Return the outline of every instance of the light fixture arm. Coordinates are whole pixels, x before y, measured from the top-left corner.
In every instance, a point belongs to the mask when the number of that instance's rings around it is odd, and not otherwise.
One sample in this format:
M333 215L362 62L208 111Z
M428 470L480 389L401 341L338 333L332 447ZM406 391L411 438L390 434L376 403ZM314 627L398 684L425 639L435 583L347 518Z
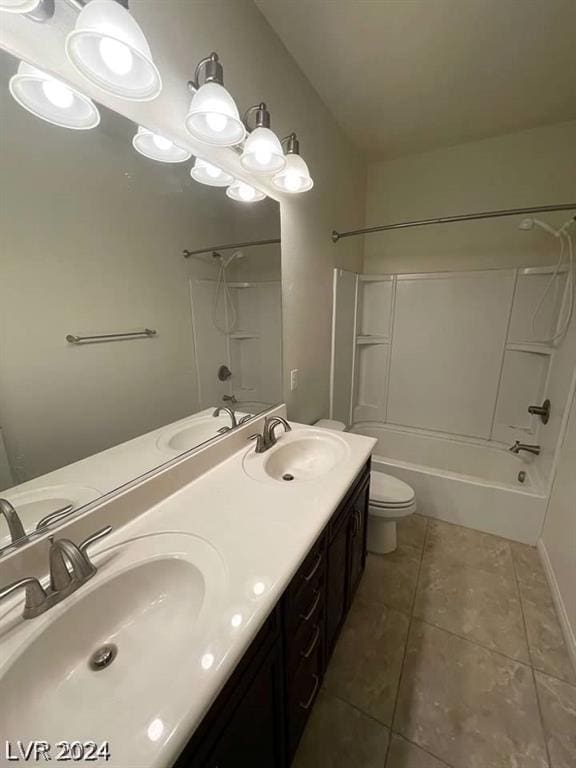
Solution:
M203 70L204 74L204 83L214 82L223 86L223 67L219 60L219 55L213 51L210 55L202 59L196 66L193 80L188 82L188 88L193 94L200 89L200 78Z
M250 119L252 115L255 115L255 123L254 128L270 128L271 120L269 111L265 102L261 102L248 108L245 112L242 119L244 124L249 131L253 130L250 126Z
M299 141L295 132L291 132L290 134L281 139L281 145L286 147L286 155L293 154L300 155Z
M38 6L32 11L24 15L30 19L37 22L42 23L46 22L54 16L55 8L55 0L40 0ZM64 2L78 12L82 11L89 1L90 0L64 0ZM114 0L128 10L129 0Z

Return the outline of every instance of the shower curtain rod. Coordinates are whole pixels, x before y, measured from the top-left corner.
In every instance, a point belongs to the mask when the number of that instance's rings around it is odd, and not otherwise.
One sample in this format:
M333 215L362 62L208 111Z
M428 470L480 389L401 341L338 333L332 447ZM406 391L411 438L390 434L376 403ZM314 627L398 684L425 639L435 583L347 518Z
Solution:
M281 243L281 239L270 239L266 240L260 240L234 243L225 245L219 245L208 248L200 249L191 251L189 250L183 250L183 254L184 258L188 258L192 256L219 251L240 248L264 245L277 244Z
M569 210L576 210L576 203L554 205L537 206L513 209L504 209L452 216L400 222L357 229L344 232L332 231L332 241L335 243L342 238L397 229L417 227L429 225L468 221L527 214Z

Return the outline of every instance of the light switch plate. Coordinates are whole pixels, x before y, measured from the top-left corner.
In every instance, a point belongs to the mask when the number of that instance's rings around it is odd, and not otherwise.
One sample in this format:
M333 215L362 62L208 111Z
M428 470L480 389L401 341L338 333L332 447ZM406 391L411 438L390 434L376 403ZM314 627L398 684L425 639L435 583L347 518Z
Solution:
M293 391L297 389L298 385L298 383L299 369L293 369L290 373L290 390Z

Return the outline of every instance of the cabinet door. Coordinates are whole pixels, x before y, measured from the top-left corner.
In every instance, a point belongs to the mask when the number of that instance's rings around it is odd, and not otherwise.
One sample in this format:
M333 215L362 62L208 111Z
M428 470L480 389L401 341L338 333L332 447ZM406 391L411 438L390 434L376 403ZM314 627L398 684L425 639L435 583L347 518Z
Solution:
M268 656L246 692L219 739L217 746L204 766L208 768L237 768L244 766L251 768L282 768L284 764L284 753L282 671L279 649L277 646Z
M348 560L348 545L349 537L348 533L350 516L346 515L337 531L329 543L328 550L327 590L326 599L326 640L327 658L330 656L340 628L344 620L347 608Z
M349 600L352 600L358 586L364 569L366 556L366 543L367 521L369 498L369 485L365 485L356 497L352 505L352 511L349 526L350 543L349 547L350 555L350 579Z

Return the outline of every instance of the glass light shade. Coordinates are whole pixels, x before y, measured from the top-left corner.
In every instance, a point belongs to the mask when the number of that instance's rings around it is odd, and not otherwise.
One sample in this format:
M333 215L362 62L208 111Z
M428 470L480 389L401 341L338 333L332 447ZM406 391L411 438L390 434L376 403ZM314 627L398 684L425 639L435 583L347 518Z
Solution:
M16 101L23 107L36 116L56 125L77 130L86 130L96 127L100 121L100 114L92 100L72 87L25 62L20 62L17 72L9 81L9 90Z
M161 77L153 61L151 51L143 32L129 12L115 0L92 0L80 11L74 29L68 34L65 45L67 57L80 73L103 90L126 99L136 101L148 101L157 97L162 87Z
M143 127L139 126L137 134L133 137L132 144L137 151L143 155L151 159L162 162L173 163L185 162L192 156L189 150L180 147L170 140Z
M241 164L247 170L254 173L272 173L280 171L284 167L286 162L280 141L276 135L268 128L259 127L250 133L245 143L243 152L241 158Z
M0 0L0 10L12 13L18 13L22 14L29 13L35 9L40 4L41 0Z
M286 164L285 168L274 176L272 180L273 185L281 191L293 194L304 192L310 190L313 186L313 181L310 175L307 165L300 155L296 154L288 154L286 157Z
M194 165L190 172L193 179L202 184L219 187L228 186L234 182L233 176L227 173L218 167L200 158L196 158Z
M245 129L234 100L224 87L214 82L209 82L201 86L193 96L186 119L186 125L188 130L195 138L206 143L217 146L232 146L241 142L245 136Z
M264 199L267 196L253 187L241 181L236 180L226 189L226 195L232 199L238 201L248 203L260 201Z

